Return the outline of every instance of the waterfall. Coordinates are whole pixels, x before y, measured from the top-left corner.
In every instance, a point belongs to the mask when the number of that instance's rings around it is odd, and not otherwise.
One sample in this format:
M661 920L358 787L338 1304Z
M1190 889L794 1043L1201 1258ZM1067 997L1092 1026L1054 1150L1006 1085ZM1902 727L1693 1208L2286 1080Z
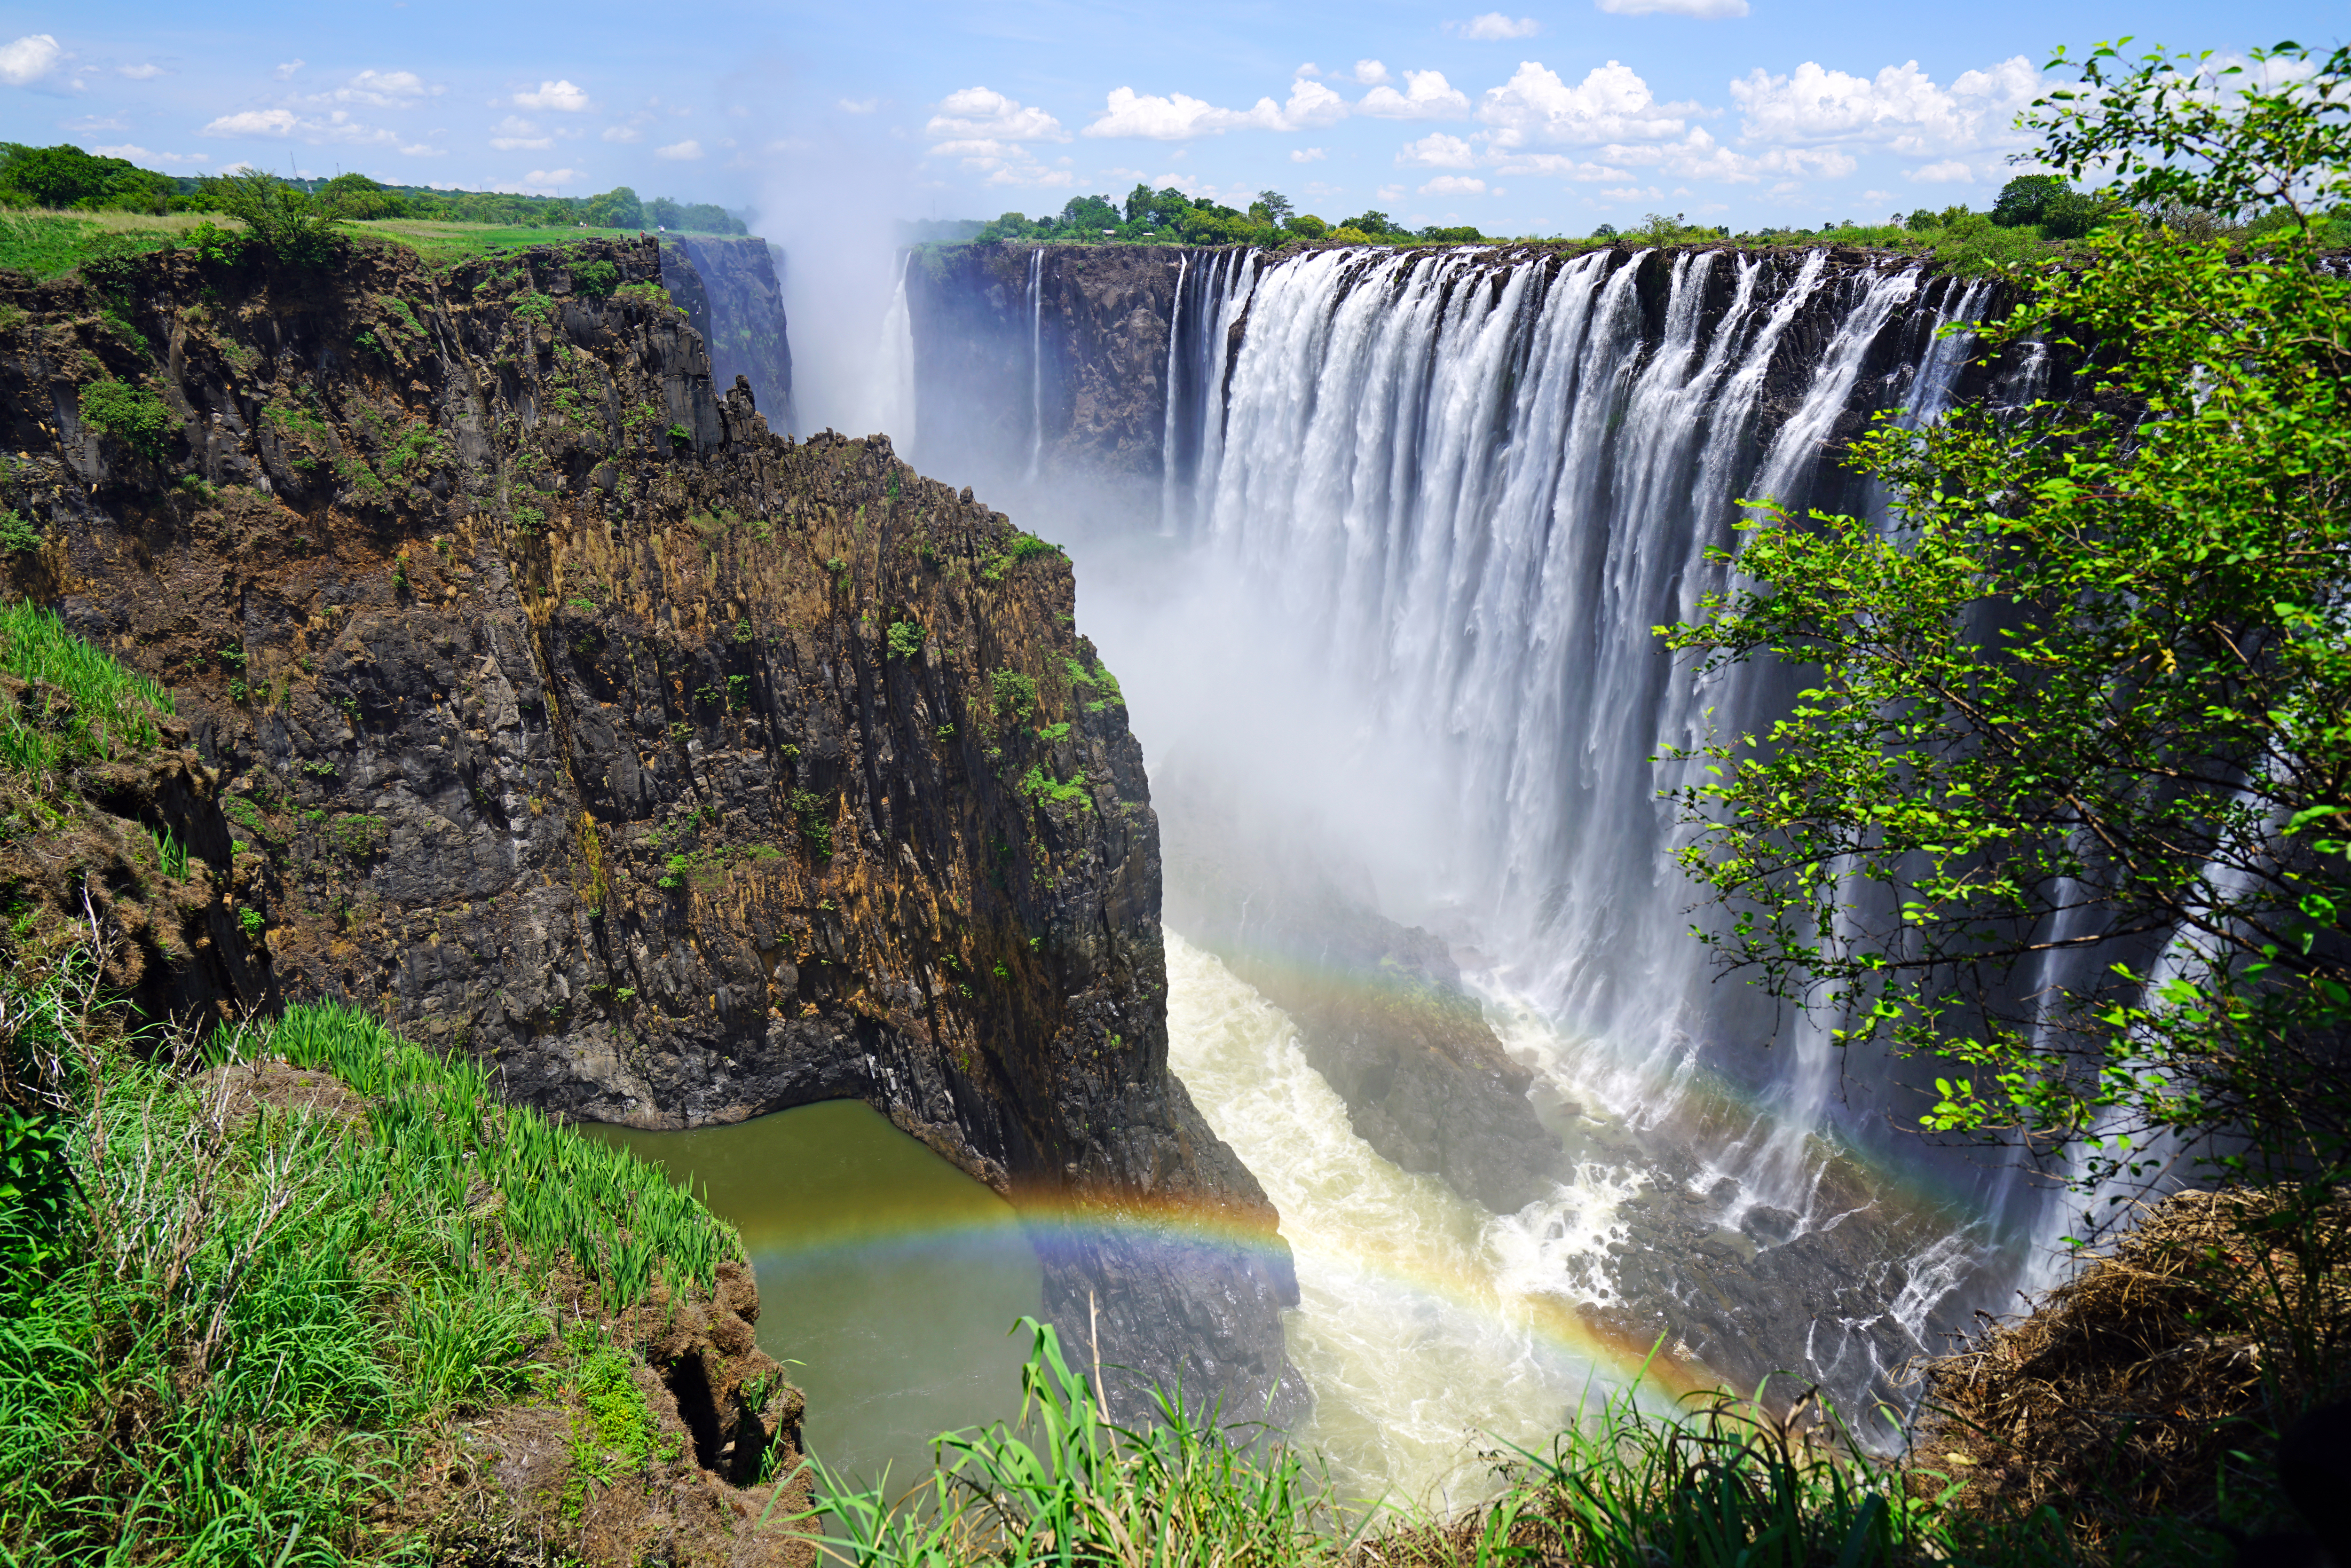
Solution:
M1041 287L1045 247L1040 246L1031 252L1028 290L1031 319L1029 354L1032 444L1027 476L1033 483L1039 476L1043 437L1041 322L1042 295Z
M1191 258L1187 252L1178 259L1178 274L1170 317L1164 395L1165 410L1162 444L1161 532L1171 535L1176 532L1176 497L1178 480L1178 427L1180 402L1178 371L1184 319L1185 287Z
M1967 335L1939 332L1981 310L1986 287L1928 279L1914 263L1836 267L1825 251L1782 258L1721 252L1506 259L1488 253L1322 251L1259 268L1229 370L1218 369L1197 477L1207 536L1344 681L1393 753L1433 759L1453 814L1428 915L1500 961L1484 983L1546 1020L1509 1040L1564 1093L1655 1127L1702 1113L1687 1100L1713 1071L1752 1082L1751 1111L1707 1152L1698 1186L1736 1182L1728 1223L1756 1205L1788 1211L1803 1230L1841 1222L1824 1192L1829 1132L1880 1143L1890 1084L1849 1094L1844 1056L1816 1019L1783 1017L1752 988L1717 984L1685 912L1693 896L1672 856L1687 834L1662 797L1696 771L1652 757L1769 726L1792 692L1787 671L1754 664L1701 680L1663 655L1652 628L1697 616L1705 594L1726 588L1740 498L1865 508L1874 495L1823 456L1874 405L1916 428L1947 410L1969 357ZM1895 1317L1914 1339L1930 1308L1997 1249L1980 1225L1911 1241ZM1986 1214L2018 1201L2012 1172L1945 1173ZM1868 1345L1855 1381L1889 1369ZM1824 1374L1850 1347L1819 1347Z
M878 428L891 434L894 449L903 458L914 451L916 436L917 374L906 284L912 256L911 250L902 257L900 272L883 322L878 358L881 370Z

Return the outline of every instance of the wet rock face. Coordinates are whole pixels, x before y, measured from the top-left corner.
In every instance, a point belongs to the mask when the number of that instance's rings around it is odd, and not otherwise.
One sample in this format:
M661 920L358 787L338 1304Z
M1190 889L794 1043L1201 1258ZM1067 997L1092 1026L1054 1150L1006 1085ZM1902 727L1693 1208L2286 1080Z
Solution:
M989 245L937 248L918 254L908 274L908 300L922 387L922 446L965 470L1024 476L1042 416L1039 472L1095 479L1157 481L1162 470L1169 330L1183 256L1174 246L1047 246L1031 290L1033 246ZM1043 367L1032 395L1031 365Z
M662 278L706 344L714 383L724 388L744 375L763 415L779 432L796 429L789 344L779 284L780 252L762 238L680 235L664 239L662 249Z
M1167 1073L1156 821L1118 686L1072 625L1073 580L1060 554L895 460L885 439L774 437L744 385L714 387L702 340L662 287L654 245L591 242L429 272L406 251L364 250L326 275L161 256L103 300L78 283L1 278L0 413L15 465L7 502L48 531L52 594L75 629L173 687L200 752L221 773L241 891L286 996L346 998L430 1043L482 1056L515 1097L576 1116L653 1127L729 1121L827 1097L858 1097L1037 1215L1084 1217L1046 1256L1055 1301L1098 1301L1103 1358L1254 1400L1284 1371L1278 1307L1296 1295L1270 1206ZM83 414L82 385L128 383L164 409L162 437L137 444ZM1176 1210L1265 1239L1246 1252L1155 1250L1134 1222Z
M1382 1155L1406 1171L1439 1175L1464 1197L1507 1214L1550 1192L1560 1171L1560 1143L1543 1127L1528 1095L1533 1075L1506 1054L1439 938L1378 915L1367 893L1354 896L1339 885L1311 852L1286 851L1274 833L1244 835L1213 808L1190 796L1167 816L1170 856L1167 920L1290 1015L1307 1059L1347 1103L1352 1128Z

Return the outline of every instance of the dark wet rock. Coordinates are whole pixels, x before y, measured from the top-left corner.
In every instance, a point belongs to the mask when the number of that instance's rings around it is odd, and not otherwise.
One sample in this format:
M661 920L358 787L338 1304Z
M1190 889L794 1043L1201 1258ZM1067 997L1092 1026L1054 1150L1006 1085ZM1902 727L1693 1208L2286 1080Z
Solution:
M713 385L726 388L743 376L769 424L779 432L796 429L790 352L780 286L782 253L763 238L676 235L664 237L661 255L664 284L683 307L707 346Z
M1092 1301L1104 1360L1252 1406L1284 1381L1280 1309L1297 1295L1272 1207L1167 1071L1157 822L1123 701L1073 622L1071 567L972 498L914 475L881 438L773 436L747 388L714 383L703 340L663 287L656 245L592 241L428 270L404 249L360 249L323 274L162 252L110 282L114 296L0 273L0 416L13 463L6 498L51 540L14 570L79 632L172 686L202 767L124 785L135 822L183 821L212 876L186 940L222 996L348 999L426 1043L483 1059L507 1093L566 1115L652 1127L727 1122L824 1098L856 1097L1038 1216L1102 1221L1045 1252L1048 1300L1074 1343ZM169 416L161 446L141 451L80 419L78 387L108 377L152 389ZM1169 1250L1144 1239L1172 1211L1255 1243ZM262 933L244 944L221 883ZM583 262L611 267L596 289L579 287Z
M1739 1220L1739 1228L1760 1245L1769 1246L1786 1242L1802 1225L1802 1217L1789 1209L1760 1205L1748 1210Z

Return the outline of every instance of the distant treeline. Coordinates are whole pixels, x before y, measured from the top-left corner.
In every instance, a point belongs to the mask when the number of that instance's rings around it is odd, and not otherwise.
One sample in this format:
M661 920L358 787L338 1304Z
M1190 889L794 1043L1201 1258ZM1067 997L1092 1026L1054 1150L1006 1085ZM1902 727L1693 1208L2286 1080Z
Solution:
M739 235L748 232L743 220L713 203L683 204L664 196L644 201L627 186L585 197L554 197L382 184L354 172L326 179L290 179L286 183L330 202L340 216L356 220L396 218L546 227L658 228ZM123 159L96 155L70 144L42 148L0 141L0 206L163 213L219 211L209 177L173 175L141 168Z
M1206 198L1191 198L1171 187L1154 191L1140 183L1121 204L1103 195L1075 196L1058 214L1033 218L1010 211L992 220L925 220L900 225L902 244L988 242L1242 244L1273 246L1296 241L1389 244L1457 244L1504 238L1468 225L1410 227L1374 209L1333 223L1301 212L1277 191L1262 191L1245 211ZM2054 176L2031 175L2010 180L1986 213L1959 204L1898 214L1884 224L1858 224L1850 219L1825 222L1819 227L1768 227L1734 235L1730 227L1689 223L1685 214L1651 214L1624 231L1606 222L1574 241L1683 245L1728 240L1763 245L1825 242L1870 247L1922 250L1988 262L2020 259L2045 246L2078 240L2126 209ZM2175 204L2161 210L2130 209L2139 218L2193 234L2224 233L2257 238L2289 216L2283 208L2242 223ZM2321 219L2321 238L2331 245L2351 241L2351 206ZM1525 240L1566 238L1530 235Z

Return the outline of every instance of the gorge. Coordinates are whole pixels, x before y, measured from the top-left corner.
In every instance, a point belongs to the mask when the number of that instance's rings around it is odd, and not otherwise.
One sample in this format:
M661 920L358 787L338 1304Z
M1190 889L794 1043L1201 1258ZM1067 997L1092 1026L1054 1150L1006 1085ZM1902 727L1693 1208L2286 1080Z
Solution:
M1539 1440L1592 1376L1621 1380L1652 1353L1661 1386L1817 1381L1883 1439L1908 1407L1902 1364L2028 1277L2048 1204L2020 1170L1939 1155L1893 1128L1917 1113L1899 1063L1843 1063L1816 1029L1712 977L1687 925L1658 749L1765 721L1792 689L1779 674L1694 682L1652 633L1695 612L1745 496L1867 509L1835 452L1876 411L1919 423L1961 398L2030 399L2050 371L2036 351L1980 366L1945 329L1993 308L1988 287L1857 252L967 246L905 254L872 372L902 428L852 437L786 427L821 417L827 389L797 385L764 245L591 241L433 272L394 249L359 252L335 277L171 253L111 283L10 284L11 486L48 535L15 570L80 633L174 687L205 768L187 833L252 925L209 914L214 975L174 1007L333 997L495 1065L507 1093L575 1118L646 1131L712 1126L853 1098L1015 1206L1039 1260L1042 1312L1117 1368L1122 1410L1159 1382L1295 1424L1366 1489L1473 1487L1480 1436ZM86 419L73 390L97 378L152 387L168 417L144 445Z

